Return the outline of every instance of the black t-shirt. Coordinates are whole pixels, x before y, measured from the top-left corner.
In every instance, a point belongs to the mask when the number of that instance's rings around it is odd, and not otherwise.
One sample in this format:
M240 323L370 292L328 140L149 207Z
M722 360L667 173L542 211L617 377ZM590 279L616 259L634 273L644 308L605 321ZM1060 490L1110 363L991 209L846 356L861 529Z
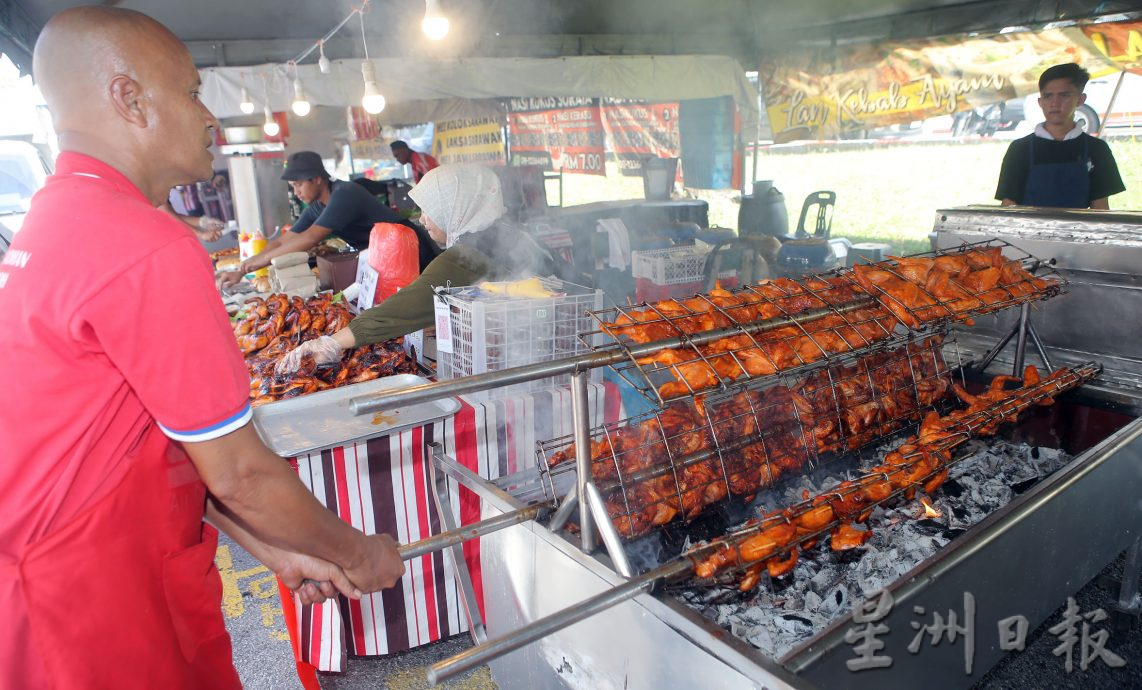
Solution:
M999 200L1010 199L1022 205L1031 164L1029 146L1034 145L1035 164L1051 164L1075 162L1082 160L1085 141L1090 178L1090 200L1100 199L1126 190L1107 142L1084 133L1078 137L1061 141L1046 139L1033 134L1013 141L1006 152L1001 168L995 198Z
M362 251L367 248L372 227L377 222L402 224L414 230L418 237L420 267L421 271L442 251L424 229L406 220L395 211L379 202L361 186L352 182L332 181L329 203L314 202L304 210L291 230L300 234L314 224L329 228L332 232L355 248Z

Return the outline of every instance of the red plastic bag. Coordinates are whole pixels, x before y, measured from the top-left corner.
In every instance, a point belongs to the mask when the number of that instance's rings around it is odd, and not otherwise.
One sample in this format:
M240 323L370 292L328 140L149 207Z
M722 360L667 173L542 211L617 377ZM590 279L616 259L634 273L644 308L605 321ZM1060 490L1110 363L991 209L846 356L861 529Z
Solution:
M376 292L373 303L378 304L417 278L419 274L419 247L416 233L410 228L404 225L392 223L376 223L371 230L368 250L368 265L378 273Z

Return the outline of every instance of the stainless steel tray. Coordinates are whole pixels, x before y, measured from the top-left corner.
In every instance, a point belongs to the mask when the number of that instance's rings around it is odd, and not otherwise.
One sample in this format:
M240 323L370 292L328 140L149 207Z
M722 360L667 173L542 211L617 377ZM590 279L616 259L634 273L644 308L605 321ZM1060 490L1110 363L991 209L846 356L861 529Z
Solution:
M380 435L391 434L454 414L461 406L456 398L445 398L355 417L349 409L350 398L427 383L427 378L409 374L391 376L256 407L253 412L254 425L264 442L277 454L283 457L291 457Z

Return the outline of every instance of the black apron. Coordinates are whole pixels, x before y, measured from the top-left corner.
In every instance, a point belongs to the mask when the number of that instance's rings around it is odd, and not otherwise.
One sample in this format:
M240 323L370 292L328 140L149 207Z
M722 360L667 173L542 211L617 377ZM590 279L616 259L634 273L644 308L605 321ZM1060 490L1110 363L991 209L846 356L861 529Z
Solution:
M1030 165L1023 200L1024 205L1032 206L1066 208L1088 208L1090 204L1090 180L1089 159L1086 136L1082 135L1083 151L1081 160L1062 163L1035 163L1034 150L1036 135L1030 135L1029 147Z

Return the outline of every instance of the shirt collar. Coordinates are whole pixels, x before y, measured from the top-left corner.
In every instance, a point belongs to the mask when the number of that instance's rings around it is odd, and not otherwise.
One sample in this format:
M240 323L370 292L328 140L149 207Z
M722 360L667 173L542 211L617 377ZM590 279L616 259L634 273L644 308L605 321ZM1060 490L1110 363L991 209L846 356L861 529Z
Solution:
M1039 137L1050 140L1055 140L1054 136L1049 133L1045 127L1045 123L1039 123L1034 130L1034 134ZM1083 132L1081 125L1076 123L1072 130L1069 131L1063 138L1064 141L1078 138Z
M62 151L57 158L55 177L74 175L98 178L113 186L117 191L137 197L146 202L146 198L142 191L119 171L105 162L87 155L71 151Z

